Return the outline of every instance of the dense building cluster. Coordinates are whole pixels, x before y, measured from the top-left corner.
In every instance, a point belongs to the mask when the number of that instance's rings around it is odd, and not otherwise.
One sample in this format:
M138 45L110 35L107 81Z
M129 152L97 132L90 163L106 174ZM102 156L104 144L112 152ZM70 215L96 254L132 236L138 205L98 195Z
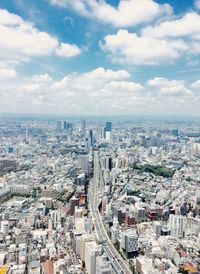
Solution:
M97 274L128 273L155 274L200 273L200 124L196 122L140 122L124 120L111 122L100 120L83 121L72 119L65 120L7 119L0 119L0 273L17 274L55 274L80 273Z

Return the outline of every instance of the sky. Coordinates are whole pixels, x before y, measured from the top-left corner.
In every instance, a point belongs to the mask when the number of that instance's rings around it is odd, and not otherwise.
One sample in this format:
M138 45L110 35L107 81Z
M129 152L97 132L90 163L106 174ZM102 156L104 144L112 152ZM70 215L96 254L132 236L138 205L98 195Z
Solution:
M0 113L32 114L83 115L128 115L161 116L165 115L188 116L200 116L200 0L16 0L0 0Z

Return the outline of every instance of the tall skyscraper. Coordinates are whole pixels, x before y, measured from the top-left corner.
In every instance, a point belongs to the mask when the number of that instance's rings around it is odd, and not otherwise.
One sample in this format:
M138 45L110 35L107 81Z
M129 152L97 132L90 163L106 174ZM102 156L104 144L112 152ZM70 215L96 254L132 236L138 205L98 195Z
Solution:
M93 137L93 133L92 129L89 129L88 134L88 146L91 147L93 146L93 140L94 142Z
M110 140L111 138L112 126L112 122L106 122L106 125L104 129L104 137L106 140Z
M87 121L83 120L81 126L81 134L84 138L86 134L86 122Z
M25 143L28 144L29 144L29 131L28 126L26 126L26 130Z
M63 126L64 130L68 129L67 128L67 123L68 122L64 121Z
M99 153L98 148L95 148L93 151L93 169L94 177L95 181L99 181Z
M112 122L106 122L105 131L106 132L111 132L112 130Z

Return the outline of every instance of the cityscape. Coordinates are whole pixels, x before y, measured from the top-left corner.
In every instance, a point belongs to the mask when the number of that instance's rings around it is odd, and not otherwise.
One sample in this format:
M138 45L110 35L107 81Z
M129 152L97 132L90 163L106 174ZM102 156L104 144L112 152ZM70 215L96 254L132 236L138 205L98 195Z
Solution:
M0 274L200 274L200 0L0 0Z
M200 122L136 122L127 120L110 122L78 120L74 121L58 120L47 120L7 119L1 118L0 123L0 158L0 191L1 207L0 259L2 273L19 273L86 273L90 274L133 273L153 274L158 273L200 273L200 187Z

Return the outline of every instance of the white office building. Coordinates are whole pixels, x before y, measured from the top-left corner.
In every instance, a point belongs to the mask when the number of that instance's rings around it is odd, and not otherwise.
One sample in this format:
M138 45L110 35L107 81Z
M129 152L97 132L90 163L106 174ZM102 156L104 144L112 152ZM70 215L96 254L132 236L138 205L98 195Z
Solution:
M169 219L169 226L171 233L170 231L171 236L176 238L180 238L184 237L185 225L185 218L183 216L179 215L174 215L170 214Z

